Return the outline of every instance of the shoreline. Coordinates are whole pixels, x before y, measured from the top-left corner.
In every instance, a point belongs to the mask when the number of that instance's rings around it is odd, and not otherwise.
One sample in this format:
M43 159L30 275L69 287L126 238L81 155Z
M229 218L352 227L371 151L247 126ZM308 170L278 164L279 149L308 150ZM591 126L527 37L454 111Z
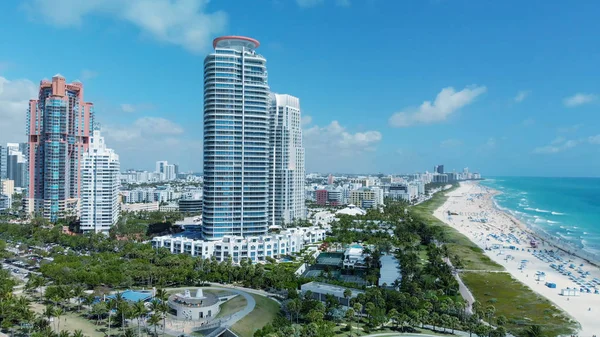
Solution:
M550 301L580 324L580 332L577 336L592 336L600 333L600 321L597 317L600 306L600 294L594 294L596 289L600 289L600 285L589 286L593 279L600 279L600 269L594 264L547 239L503 209L498 206L493 197L500 192L477 182L461 182L458 188L446 194L447 200L434 211L433 215L468 238L472 242L481 248L490 259L505 268L506 272L536 293ZM578 296L563 296L560 291L567 288L585 290ZM538 240L538 247L533 249L529 243L532 238ZM546 282L554 283L556 288L547 287ZM563 265L564 269L559 270L558 265ZM566 275L566 270L573 275ZM591 293L587 293L587 289L591 289Z
M495 198L497 195L501 195L503 192L484 185L480 185L478 181L473 183L493 192L492 198L494 207L500 212L502 212L513 221L514 224L527 232L538 241L549 245L569 255L572 255L579 258L596 267L600 267L600 257L592 253L587 253L585 254L581 253L582 249L575 246L571 243L567 241L561 241L561 239L556 240L548 233L542 229L538 229L520 220L512 213L510 209L504 208L500 206Z

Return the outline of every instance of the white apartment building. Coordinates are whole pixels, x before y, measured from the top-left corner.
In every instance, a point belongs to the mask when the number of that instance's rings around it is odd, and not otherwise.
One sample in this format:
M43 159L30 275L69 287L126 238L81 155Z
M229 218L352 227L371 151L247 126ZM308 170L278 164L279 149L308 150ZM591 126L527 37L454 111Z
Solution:
M296 219L306 219L305 196L305 155L302 140L301 118L300 103L298 98L290 95L277 94L271 93L270 98L270 132L269 141L270 145L269 158L269 225L280 225L284 223L290 223Z
M82 183L80 208L81 214L81 229L84 233L92 232L108 234L110 227L116 223L118 219L120 210L119 203L119 185L120 187L119 175L120 167L118 155L111 149L107 148L100 131L95 130L91 138L88 151L84 154L81 165Z
M217 240L200 240L179 236L168 235L153 238L151 243L153 248L167 248L173 253L182 253L206 259L214 256L219 261L225 261L231 256L233 263L238 263L244 258L249 258L252 262L263 261L268 257L278 258L301 250L305 245L325 240L327 228L314 227L308 227L291 228L276 234L269 234L257 236L225 236Z

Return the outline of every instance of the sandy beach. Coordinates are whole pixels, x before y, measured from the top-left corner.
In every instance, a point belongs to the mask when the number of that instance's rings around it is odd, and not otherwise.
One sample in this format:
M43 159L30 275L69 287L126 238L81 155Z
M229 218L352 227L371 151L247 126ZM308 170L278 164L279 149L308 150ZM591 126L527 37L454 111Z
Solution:
M492 198L498 192L474 182L462 182L459 188L447 194L448 200L434 212L435 216L460 232L482 248L491 259L504 267L515 278L551 301L579 322L581 326L579 336L589 337L600 334L600 294L596 293L600 288L600 269L577 257L560 250L551 244L543 241L523 224L507 213L496 208ZM574 296L565 296L560 293L566 288L577 289L578 293ZM557 288L550 288L546 283L554 283ZM537 248L532 248L532 239L537 243Z

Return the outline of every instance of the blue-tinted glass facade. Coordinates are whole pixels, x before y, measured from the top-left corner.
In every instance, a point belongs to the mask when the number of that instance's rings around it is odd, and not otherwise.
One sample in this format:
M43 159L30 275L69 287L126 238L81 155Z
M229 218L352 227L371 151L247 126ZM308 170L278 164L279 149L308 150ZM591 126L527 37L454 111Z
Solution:
M255 44L235 39L224 40L216 45L215 52L206 57L204 63L204 148L203 233L206 239L218 239L226 235L259 235L267 232L268 216L268 202L269 98L269 88L267 82L266 60L254 50Z

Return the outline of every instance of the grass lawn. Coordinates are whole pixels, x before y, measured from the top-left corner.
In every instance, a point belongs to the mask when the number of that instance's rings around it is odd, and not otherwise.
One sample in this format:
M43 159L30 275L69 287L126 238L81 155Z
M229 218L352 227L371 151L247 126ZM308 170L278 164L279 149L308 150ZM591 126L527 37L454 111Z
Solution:
M101 321L99 325L95 325L96 321L94 320L89 320L74 312L68 312L61 316L60 329L61 331L66 330L72 332L76 330L82 330L83 334L89 337L104 337L105 333L99 330L107 329L104 321ZM33 311L39 314L43 313L45 306L38 303L32 303L31 308ZM56 329L56 321L51 323L51 328ZM117 328L113 328L113 332L117 332ZM82 315L86 311L82 310Z
M217 316L215 317L217 318L225 316L230 315L241 310L246 307L247 303L246 299L243 296L239 295L221 305L220 310Z
M505 315L508 322L507 327L508 331L516 335L521 335L523 329L532 324L538 324L542 326L546 334L550 336L563 335L571 335L578 324L574 322L560 310L555 307L552 303L506 273L474 273L467 272L461 273L461 277L476 299L485 307L491 304L496 308L496 315Z
M95 325L95 320L89 320L76 314L76 313L69 312L65 315L61 316L61 320L60 329L65 330L72 332L76 330L82 330L83 334L90 337L102 337L106 335L101 330L107 329L102 323L102 321L100 325ZM112 331L116 332L118 328L113 328ZM137 325L134 326L137 328Z
M280 311L279 304L271 299L259 295L251 294L251 296L256 300L256 307L252 312L232 326L232 330L241 337L252 337L256 331L272 321Z

